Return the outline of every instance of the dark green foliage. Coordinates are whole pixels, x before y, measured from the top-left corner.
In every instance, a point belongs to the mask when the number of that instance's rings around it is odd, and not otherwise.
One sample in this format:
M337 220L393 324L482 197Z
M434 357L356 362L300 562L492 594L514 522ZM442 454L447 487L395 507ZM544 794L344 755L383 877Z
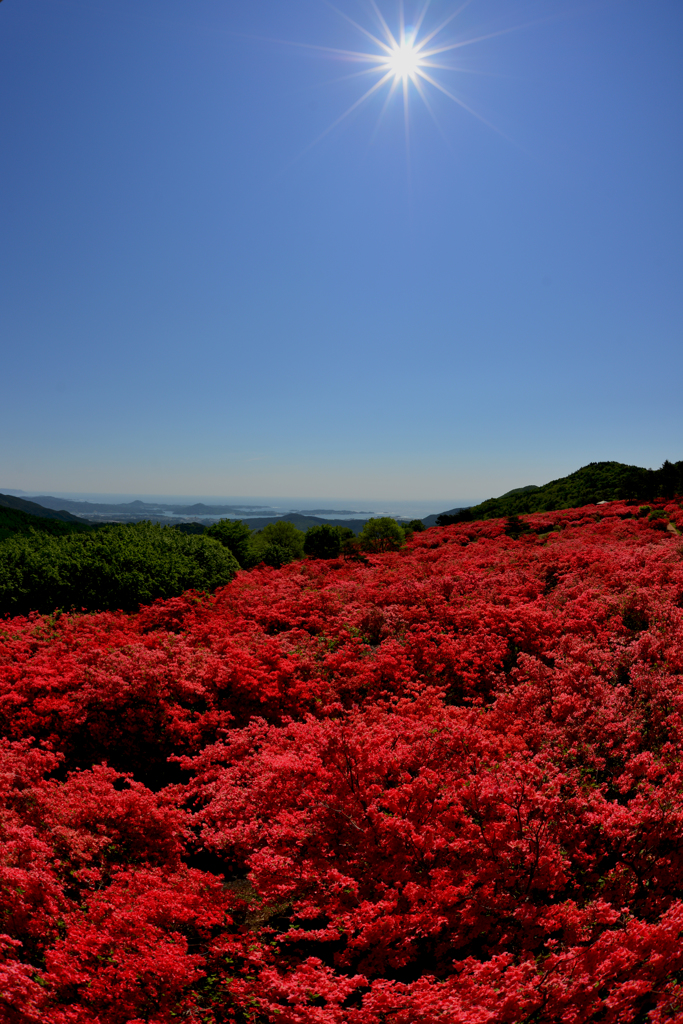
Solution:
M622 620L626 629L633 632L641 632L647 629L649 625L649 618L643 606L632 596L625 604L622 614Z
M408 523L401 524L401 528L403 529L405 541L412 538L415 532L423 532L426 528L425 524L420 519L414 519Z
M275 541L266 545L260 553L259 562L277 569L297 559L292 556L291 548L288 545L279 543Z
M557 566L550 566L546 568L545 575L543 592L544 596L548 596L559 584L560 580L559 570Z
M210 591L229 582L239 568L234 556L214 539L201 536L186 536L173 528L142 521L134 526L108 525L92 531L57 537L38 532L13 537L0 544L0 614L25 614L30 611L51 612L56 609L124 610L131 611L156 599L176 596L189 589Z
M654 470L657 490L657 495L666 498L671 498L679 494L683 494L683 461L673 464L669 460L665 460L662 466L658 471Z
M364 564L368 564L368 560L363 553L360 540L355 536L346 540L342 543L341 554L344 560L358 561Z
M517 488L510 490L500 497L505 498L531 493L540 489L537 485L527 485L527 486Z
M84 523L78 517L65 510L55 510L41 505L35 502L12 495L0 494L0 508L15 510L23 512L42 519L49 519L72 523L79 525L89 525Z
M29 534L35 531L54 536L60 536L77 532L87 532L93 529L91 525L77 520L69 521L58 518L43 518L21 510L12 508L4 505L0 505L0 541L17 534Z
M511 515L506 518L505 531L506 535L514 539L518 539L522 535L529 532L530 528L529 524L522 520L521 521L517 515Z
M368 519L358 538L361 549L366 552L379 553L399 549L405 541L404 531L395 519L388 517L378 517Z
M246 569L252 567L255 563L255 557L252 547L252 530L240 520L223 519L206 529L206 535L218 541L234 555L241 568Z
M305 534L288 521L282 520L275 523L270 523L252 537L251 549L255 563L263 563L275 568L304 557L304 542Z
M201 535L205 533L206 527L200 523L180 523L174 525L174 528L180 532L187 535Z
M313 558L328 559L339 557L344 541L353 540L355 536L354 531L349 528L324 524L309 528L305 534L304 547L305 554Z
M660 498L670 498L683 492L683 460L673 464L667 461L658 471L612 462L600 462L592 463L567 476L551 482L541 487L529 486L515 489L498 498L493 498L463 511L469 514L467 519L461 511L456 517L443 515L438 518L437 525L445 525L470 519L477 520L579 507L604 501L622 500L645 501Z
M475 518L469 508L464 508L455 513L443 513L438 516L436 520L436 526L446 526L464 522L468 522Z

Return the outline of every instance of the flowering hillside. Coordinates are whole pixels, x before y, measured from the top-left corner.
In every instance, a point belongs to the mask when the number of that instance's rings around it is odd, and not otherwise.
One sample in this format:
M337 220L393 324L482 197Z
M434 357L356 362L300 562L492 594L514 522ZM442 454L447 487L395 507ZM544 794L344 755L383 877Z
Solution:
M211 598L189 594L144 608L136 615L32 616L0 620L0 1019L9 1024L152 1024L276 1021L285 1024L520 1024L524 1022L661 1022L683 1019L683 545L683 512L676 501L647 510L618 502L527 517L528 531L500 520L462 524L419 533L400 551L357 561L304 561L242 574Z

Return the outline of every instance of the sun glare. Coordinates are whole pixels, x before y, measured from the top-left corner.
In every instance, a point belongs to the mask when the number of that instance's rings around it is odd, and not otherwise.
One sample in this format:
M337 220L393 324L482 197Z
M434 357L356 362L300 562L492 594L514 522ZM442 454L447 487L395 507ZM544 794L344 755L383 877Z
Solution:
M405 42L394 47L386 59L386 68L398 79L409 79L414 80L419 72L421 65L421 59L419 49L410 43Z
M372 45L364 51L355 51L305 44L309 48L326 53L338 60L364 65L363 69L343 78L376 79L363 94L316 139L304 151L308 150L369 101L386 93L378 118L378 128L395 96L402 96L406 137L408 144L409 110L412 100L418 97L443 135L431 100L440 93L497 132L497 128L471 108L444 80L444 73L472 72L473 68L460 66L454 60L456 53L466 47L514 30L509 28L467 38L461 33L455 38L445 39L445 31L473 0L451 0L451 12L431 23L432 0L414 0L414 19L407 25L404 10L411 0L398 0L398 24L393 27L382 11L382 0L367 0L369 26L355 20L329 1L324 1Z

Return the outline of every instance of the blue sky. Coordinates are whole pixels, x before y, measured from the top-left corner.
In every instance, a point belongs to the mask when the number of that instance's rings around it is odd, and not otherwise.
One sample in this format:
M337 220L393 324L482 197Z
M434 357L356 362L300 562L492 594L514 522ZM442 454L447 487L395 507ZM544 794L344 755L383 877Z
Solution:
M682 6L679 0L473 0L441 34L448 43L491 35L448 56L460 70L433 72L478 118L431 87L432 118L411 86L409 147L398 93L378 124L385 94L378 94L313 145L375 79L348 78L362 67L313 46L359 51L374 48L342 15L377 31L369 2L337 0L338 13L322 0L5 0L0 6L0 329L3 371L0 381L0 489L143 493L440 499L452 504L555 478L593 460L610 459L651 466L683 458ZM424 31L458 9L452 0L432 0ZM398 2L376 0L392 28L398 24Z

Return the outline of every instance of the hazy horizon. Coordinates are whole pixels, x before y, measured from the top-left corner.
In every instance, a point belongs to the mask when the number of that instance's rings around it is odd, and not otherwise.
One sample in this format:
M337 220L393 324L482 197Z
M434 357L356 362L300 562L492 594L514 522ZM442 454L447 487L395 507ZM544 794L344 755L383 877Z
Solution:
M295 510L313 514L310 510L324 510L331 512L356 512L360 515L367 514L381 514L423 519L427 515L443 512L453 508L473 505L484 499L479 498L445 501L438 499L411 500L407 499L338 498L320 497L183 495L152 495L140 493L108 494L88 492L4 489L0 486L0 493L10 494L31 500L41 496L96 503L122 504L138 500L153 503L188 505L199 503L210 505L229 505L272 510L276 513L287 513Z

